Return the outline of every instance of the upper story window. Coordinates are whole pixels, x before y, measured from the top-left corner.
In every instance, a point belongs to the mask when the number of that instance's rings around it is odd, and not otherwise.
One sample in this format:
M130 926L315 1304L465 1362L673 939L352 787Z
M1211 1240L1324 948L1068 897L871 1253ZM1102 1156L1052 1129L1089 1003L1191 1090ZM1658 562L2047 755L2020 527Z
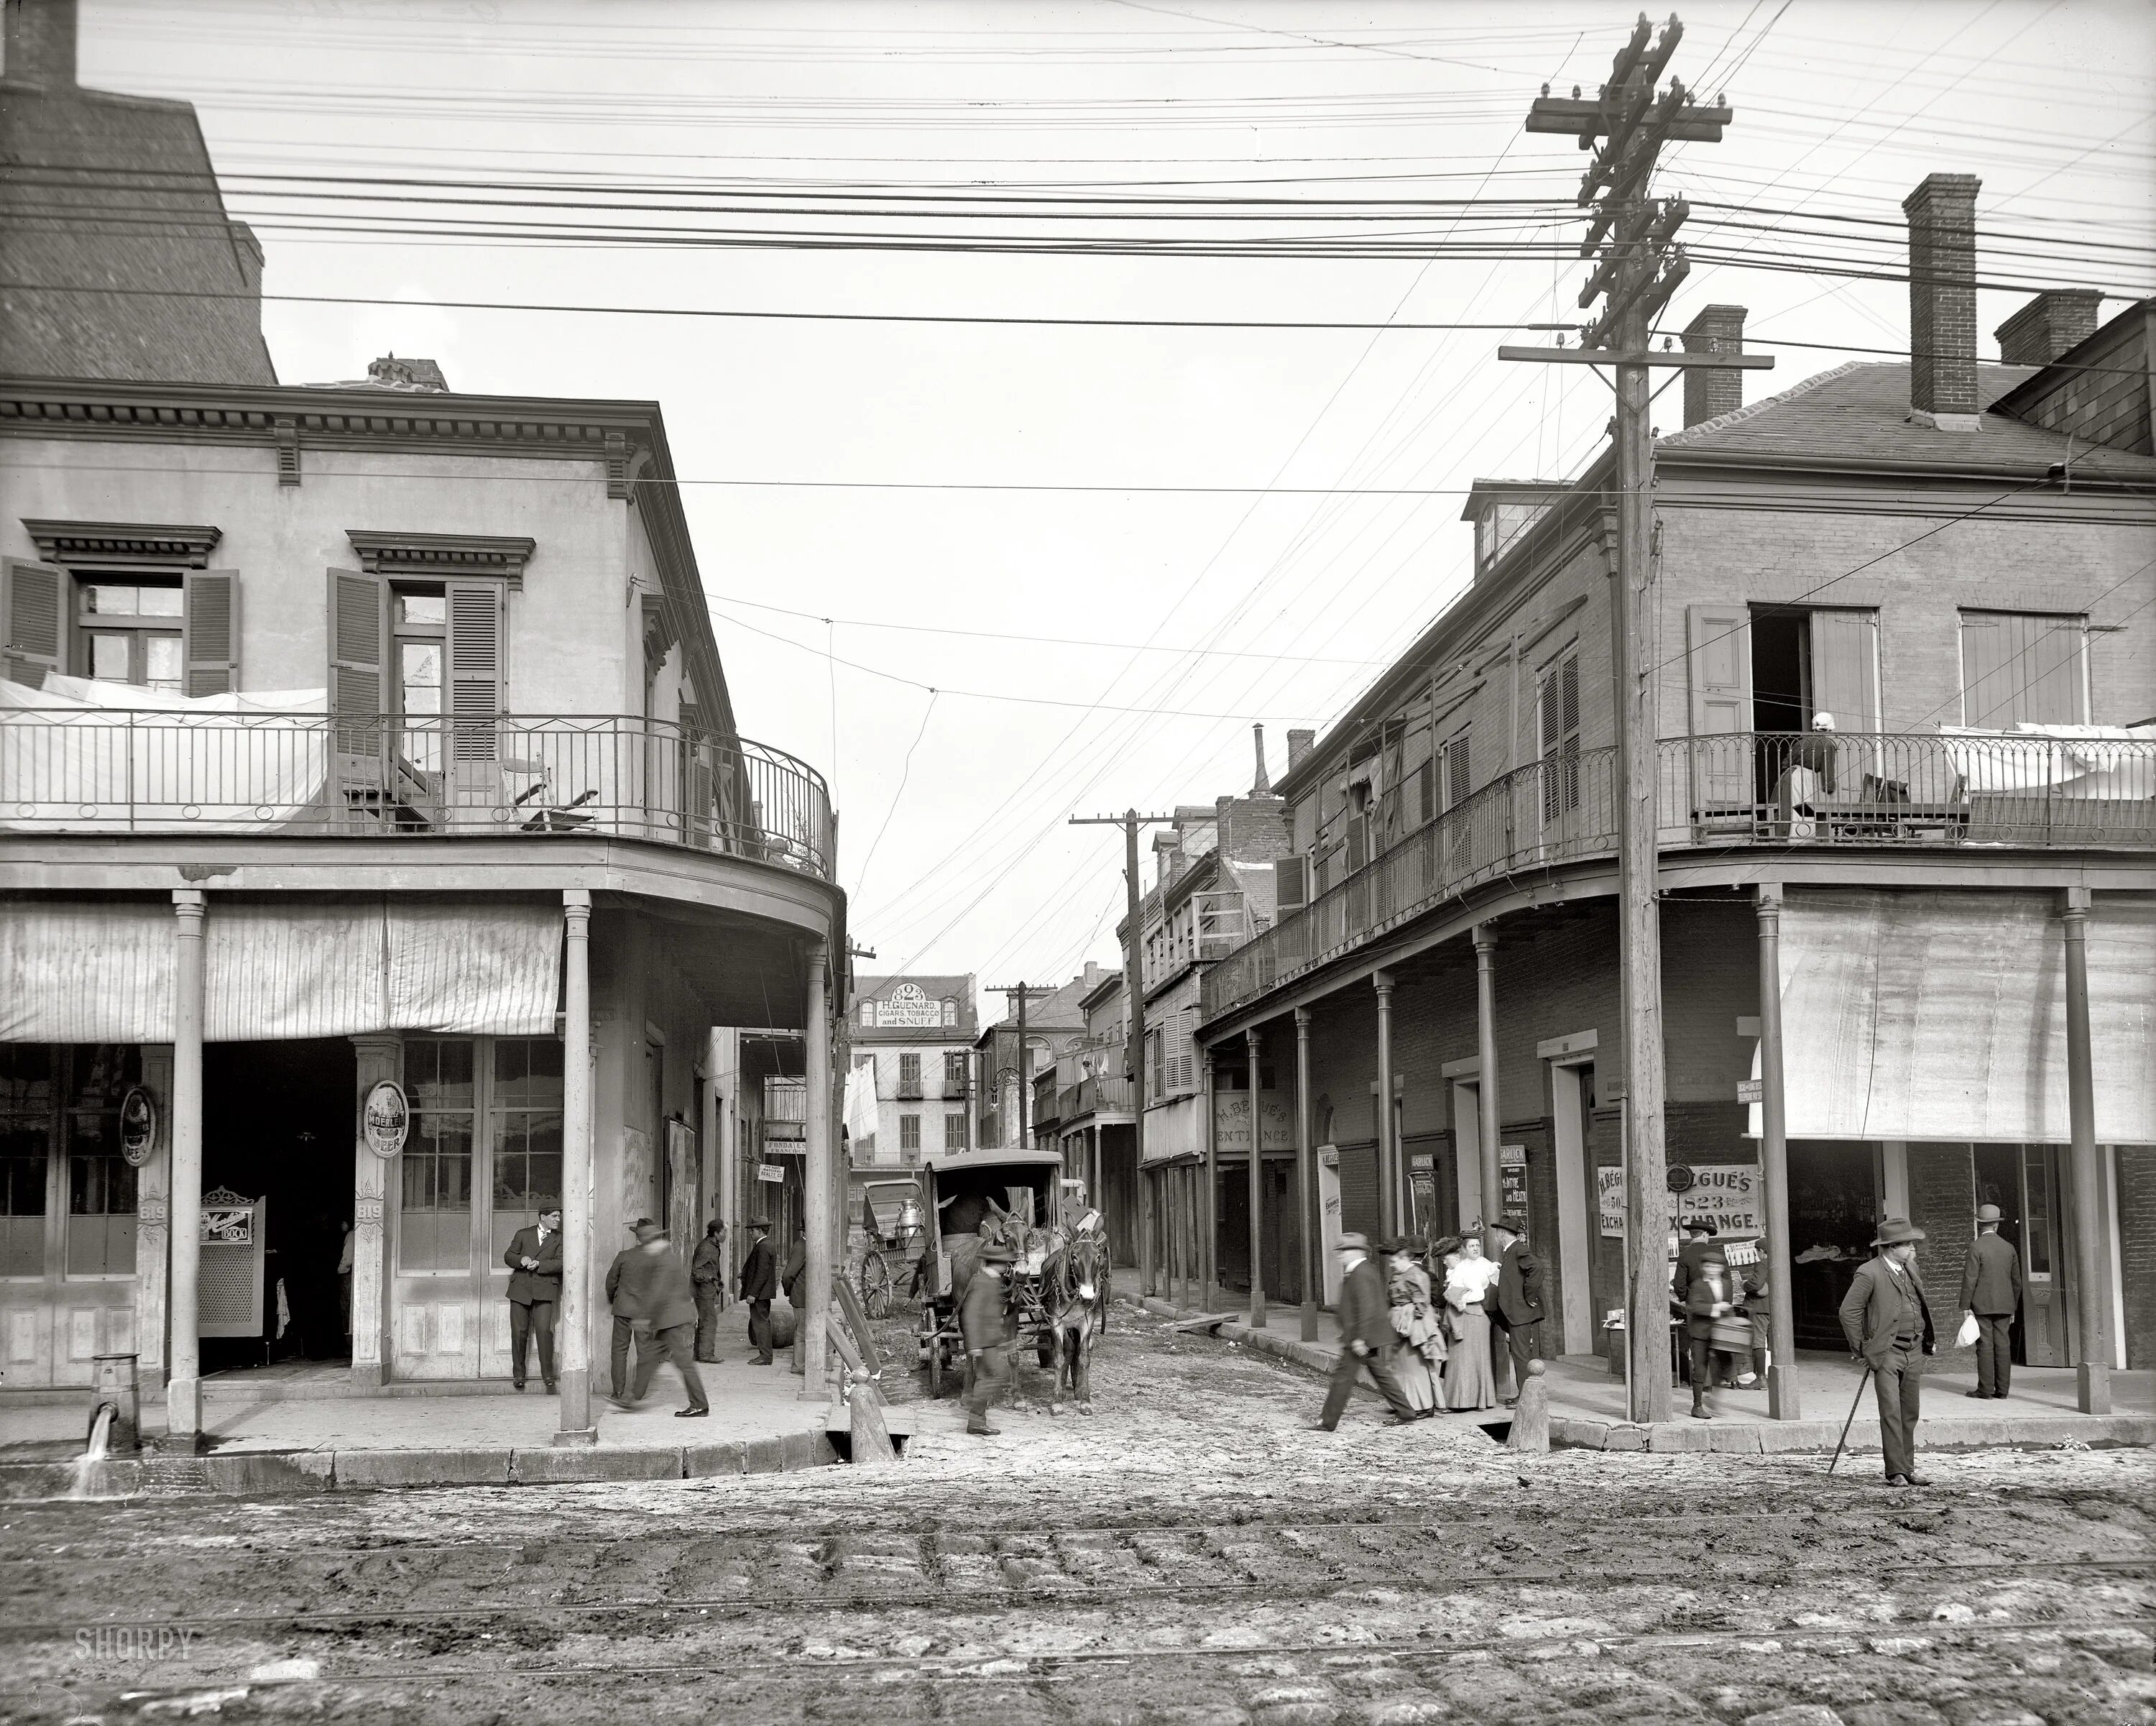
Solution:
M1546 822L1578 808L1580 801L1578 666L1577 650L1568 650L1545 666L1538 678L1538 756L1543 765L1542 817Z
M2090 701L2087 651L2087 616L1964 610L1960 616L1963 724L1974 727L2005 728L2019 723L2083 724L2089 722Z
M439 732L433 723L443 715L446 673L448 614L446 597L441 587L408 587L399 584L391 588L390 609L394 655L391 691L398 716L428 722L406 728L406 752L417 765L432 771L439 769Z
M180 578L109 579L98 574L78 574L76 579L75 674L105 682L148 688L175 695L185 694L182 630L183 595Z

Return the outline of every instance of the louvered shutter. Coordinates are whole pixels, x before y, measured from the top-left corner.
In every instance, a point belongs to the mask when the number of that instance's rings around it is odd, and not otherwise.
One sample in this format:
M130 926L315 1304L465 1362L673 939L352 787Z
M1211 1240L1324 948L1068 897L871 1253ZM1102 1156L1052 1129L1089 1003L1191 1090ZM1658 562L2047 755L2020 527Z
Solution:
M239 688L239 581L234 571L187 572L183 577L182 655L185 670L185 692L190 698L234 692Z
M497 758L498 720L503 710L503 589L498 583L449 583L446 584L448 627L448 708L452 737L451 757L455 761L492 761Z
M334 569L330 572L329 615L330 674L329 706L336 718L335 747L341 757L381 758L384 732L382 720L388 704L386 680L388 655L388 583L382 578L356 571Z
M1704 808L1748 805L1754 801L1753 750L1749 742L1753 713L1748 608L1738 604L1696 604L1687 608L1690 707L1695 802Z
M63 569L25 560L0 559L0 609L4 609L4 654L0 655L0 676L34 689L42 687L48 672L64 672L69 619L68 577Z
M1466 800L1471 789L1471 774L1470 753L1470 732L1464 730L1445 742L1444 745L1446 809L1455 807Z
M1284 917L1304 908L1309 902L1309 860L1305 855L1294 854L1274 860L1276 917Z

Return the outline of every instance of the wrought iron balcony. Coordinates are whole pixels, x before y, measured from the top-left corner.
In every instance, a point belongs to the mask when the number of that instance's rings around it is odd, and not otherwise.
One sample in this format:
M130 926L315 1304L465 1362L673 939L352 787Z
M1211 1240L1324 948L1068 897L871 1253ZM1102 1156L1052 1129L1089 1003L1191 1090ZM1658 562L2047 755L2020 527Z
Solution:
M1666 853L1751 847L1970 850L1988 848L2156 850L2156 739L1952 733L1912 735L1808 732L1665 740L1656 746L1656 845ZM1616 750L1603 747L1552 758L1493 780L1224 958L1202 979L1202 1015L1211 1019L1491 880L1531 870L1613 855L1617 844Z
M0 708L0 833L223 833L469 837L599 834L663 842L777 865L829 881L834 870L831 801L822 774L782 751L700 727L621 716L356 717L320 713L100 711Z

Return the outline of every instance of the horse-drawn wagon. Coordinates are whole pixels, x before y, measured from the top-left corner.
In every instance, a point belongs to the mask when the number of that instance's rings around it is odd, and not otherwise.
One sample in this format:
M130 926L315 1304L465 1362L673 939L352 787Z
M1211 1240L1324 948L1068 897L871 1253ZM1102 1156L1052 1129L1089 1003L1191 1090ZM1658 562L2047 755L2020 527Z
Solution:
M920 1165L924 1212L934 1219L921 1257L920 1358L928 1374L932 1395L941 1395L946 1377L963 1378L968 1352L958 1323L959 1305L985 1244L996 1241L1009 1248L1015 1259L1008 1277L1007 1302L1018 1348L1030 1346L1043 1369L1067 1363L1081 1406L1091 1407L1084 1356L1097 1331L1107 1297L1106 1230L1096 1212L1063 1215L1062 1158L1054 1151L985 1150L927 1155Z

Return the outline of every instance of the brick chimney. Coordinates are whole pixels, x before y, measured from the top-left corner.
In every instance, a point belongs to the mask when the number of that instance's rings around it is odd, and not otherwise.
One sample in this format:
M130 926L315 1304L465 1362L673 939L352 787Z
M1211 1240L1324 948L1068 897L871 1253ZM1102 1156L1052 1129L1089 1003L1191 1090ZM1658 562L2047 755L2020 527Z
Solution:
M1982 182L1972 175L1932 174L1902 202L1909 224L1911 379L1912 418L1943 429L1975 430L1982 426L1976 380L1975 198Z
M1255 760L1255 773L1250 794L1254 799L1270 796L1271 791L1266 763L1263 727L1260 722L1253 726Z
M2051 290L2041 293L1995 330L2002 363L2011 366L2042 367L2055 360L2094 332L2099 321L2102 294L2095 290Z
M1288 770L1291 774L1314 747L1315 729L1295 728L1287 731L1288 754Z
M76 85L77 0L0 0L0 11L4 11L4 66L0 72L8 80L45 88L69 88Z
M1743 371L1686 368L1684 376L1684 424L1687 428L1738 410L1743 404ZM1743 353L1746 308L1734 306L1711 305L1702 309L1681 334L1687 352Z

